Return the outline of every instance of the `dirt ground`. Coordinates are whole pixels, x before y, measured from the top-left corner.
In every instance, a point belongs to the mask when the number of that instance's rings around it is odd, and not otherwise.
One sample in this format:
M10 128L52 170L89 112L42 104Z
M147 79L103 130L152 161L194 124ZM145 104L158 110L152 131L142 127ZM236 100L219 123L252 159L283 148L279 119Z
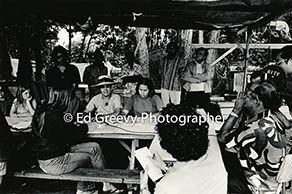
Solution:
M68 181L46 180L35 179L15 178L7 177L5 178L2 186L0 189L0 194L75 194L76 192L76 182ZM100 192L100 194L111 194L108 192ZM133 192L133 194L138 194L138 192ZM124 193L119 193L121 194L128 193L126 192L122 192Z

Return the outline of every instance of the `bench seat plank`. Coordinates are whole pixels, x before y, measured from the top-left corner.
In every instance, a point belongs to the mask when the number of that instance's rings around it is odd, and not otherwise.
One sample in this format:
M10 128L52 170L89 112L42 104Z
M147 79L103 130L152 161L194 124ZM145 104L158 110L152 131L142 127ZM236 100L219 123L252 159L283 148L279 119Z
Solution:
M115 183L136 184L140 184L140 176L139 171L135 170L128 170L112 169L108 169L100 170L89 168L79 168L69 173L58 175L53 175L44 173L40 168L32 168L25 170L21 171L9 172L9 176L28 178L48 179L61 180L81 181L94 182L106 182Z

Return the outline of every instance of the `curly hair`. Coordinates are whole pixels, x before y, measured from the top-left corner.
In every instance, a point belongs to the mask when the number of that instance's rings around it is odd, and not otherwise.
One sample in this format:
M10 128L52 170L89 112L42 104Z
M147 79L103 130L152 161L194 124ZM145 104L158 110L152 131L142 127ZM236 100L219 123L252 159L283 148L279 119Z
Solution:
M192 120L190 122L186 122L183 126L180 121L174 122L169 122L165 120L157 124L157 130L160 137L160 143L161 147L168 151L171 155L179 161L185 161L196 160L206 154L208 147L209 143L208 134L208 130L209 126L207 122L198 122L198 119L196 121ZM179 118L181 116L190 116L193 118L198 118L200 116L195 110L184 105L180 105L168 104L167 107L162 110L161 115L165 117L169 117L174 116Z

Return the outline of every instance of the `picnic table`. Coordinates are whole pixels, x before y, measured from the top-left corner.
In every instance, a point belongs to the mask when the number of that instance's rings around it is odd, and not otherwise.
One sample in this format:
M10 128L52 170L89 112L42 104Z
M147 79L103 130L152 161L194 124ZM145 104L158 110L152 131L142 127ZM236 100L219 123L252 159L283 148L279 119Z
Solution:
M129 152L130 152L130 158L129 169L133 171L135 164L135 151L139 145L139 140L152 140L154 137L156 133L155 128L156 123L147 121L143 122L131 123L107 124L103 123L104 124L94 123L95 122L87 124L89 128L88 137L91 138L99 138L114 139L118 140L125 149ZM126 140L131 140L131 147L130 147L123 141Z

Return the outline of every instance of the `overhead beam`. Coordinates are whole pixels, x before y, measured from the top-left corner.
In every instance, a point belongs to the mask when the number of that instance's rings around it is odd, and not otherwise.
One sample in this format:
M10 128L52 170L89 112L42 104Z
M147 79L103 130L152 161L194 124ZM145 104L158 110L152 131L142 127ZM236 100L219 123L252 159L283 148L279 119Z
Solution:
M227 44L193 44L192 47L195 48L199 48L201 47L209 49L228 49L232 48L238 44L233 43L235 44L225 43ZM249 49L280 49L284 47L285 46L292 45L291 43L289 44L278 44L274 43L272 44L251 44L249 45ZM240 44L245 50L246 48L246 44L242 43L244 44Z

